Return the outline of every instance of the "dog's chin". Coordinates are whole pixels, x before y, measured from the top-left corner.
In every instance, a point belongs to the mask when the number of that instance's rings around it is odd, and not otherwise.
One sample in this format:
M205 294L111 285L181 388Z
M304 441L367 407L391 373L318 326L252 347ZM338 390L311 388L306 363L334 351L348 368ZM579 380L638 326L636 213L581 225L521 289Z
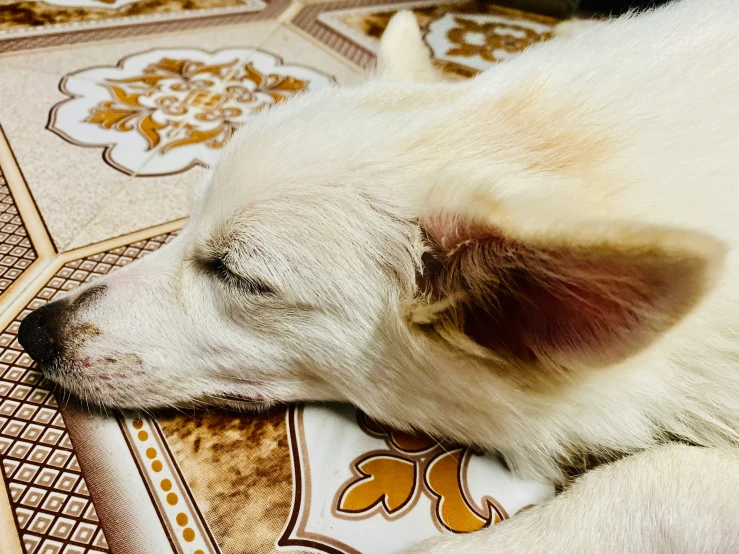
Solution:
M65 402L87 407L91 412L107 412L112 409L124 411L181 409L188 410L196 410L206 407L220 407L242 411L260 411L273 407L276 403L258 393L244 395L231 392L216 392L197 395L171 396L167 388L152 383L146 384L136 380L117 378L111 375L90 375L85 373L91 365L88 359L79 360L66 358L54 360L50 363L37 365L37 369L41 372L48 387L54 389L59 399Z

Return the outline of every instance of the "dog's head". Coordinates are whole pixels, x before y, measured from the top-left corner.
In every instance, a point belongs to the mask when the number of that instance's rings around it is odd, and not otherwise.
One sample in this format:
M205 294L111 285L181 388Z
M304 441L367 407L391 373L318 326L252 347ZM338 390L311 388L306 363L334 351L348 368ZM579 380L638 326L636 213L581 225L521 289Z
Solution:
M455 115L438 108L466 90L467 85L410 84L393 77L435 78L415 29L404 16L389 29L417 42L400 49L408 59L385 59L381 79L359 88L340 88L305 96L255 117L229 146L197 198L191 221L176 239L157 252L29 315L20 326L20 341L54 381L83 396L112 406L139 407L246 399L259 404L298 400L347 400L363 405L369 395L390 399L400 412L421 406L428 382L438 391L458 384L483 386L489 376L520 390L592 368L617 364L649 346L685 316L704 296L716 272L723 250L715 241L692 232L610 223L574 223L566 205L537 181L555 179L541 170L524 179L522 166L506 158L493 168L503 188L478 184L489 176L494 157L441 152L438 130Z

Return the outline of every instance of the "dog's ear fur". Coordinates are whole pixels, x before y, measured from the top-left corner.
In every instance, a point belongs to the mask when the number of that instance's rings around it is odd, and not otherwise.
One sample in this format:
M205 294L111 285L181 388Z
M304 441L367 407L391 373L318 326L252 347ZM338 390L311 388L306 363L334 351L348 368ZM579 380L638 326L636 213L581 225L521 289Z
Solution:
M432 63L429 50L424 43L415 15L410 11L401 11L393 16L381 38L377 62L377 77L382 80L412 82L436 82L444 80L440 73L435 69Z
M422 296L409 311L410 322L425 332L431 333L470 353L501 360L522 367L543 368L559 372L612 365L638 353L679 322L706 294L720 269L724 251L722 244L697 232L615 224L593 224L526 234L441 213L422 221L422 232L427 242L419 284Z

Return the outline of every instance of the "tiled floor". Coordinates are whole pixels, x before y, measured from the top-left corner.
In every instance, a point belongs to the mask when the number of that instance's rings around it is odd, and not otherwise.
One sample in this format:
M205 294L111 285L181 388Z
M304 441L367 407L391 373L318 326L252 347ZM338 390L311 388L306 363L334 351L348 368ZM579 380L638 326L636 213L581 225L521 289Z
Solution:
M7 554L179 552L183 554L273 552L278 548L331 552L390 551L397 535L413 541L443 529L459 532L495 523L524 508L520 498L539 499L550 492L537 485L516 482L494 461L461 449L444 452L426 439L404 437L365 421L350 409L295 408L258 418L225 414L170 415L154 420L125 417L97 418L61 403L16 343L16 327L28 310L71 288L158 248L179 228L189 211L191 193L234 130L253 113L303 92L359 79L373 61L378 39L392 14L402 7L415 12L437 65L452 76L467 78L547 37L555 20L484 4L452 1L312 0L301 3L283 0L0 0L0 331L0 494L0 553ZM437 510L443 500L461 506L451 517ZM449 477L454 487L434 487ZM428 479L421 484L413 481L422 471ZM529 492L510 496L515 487Z

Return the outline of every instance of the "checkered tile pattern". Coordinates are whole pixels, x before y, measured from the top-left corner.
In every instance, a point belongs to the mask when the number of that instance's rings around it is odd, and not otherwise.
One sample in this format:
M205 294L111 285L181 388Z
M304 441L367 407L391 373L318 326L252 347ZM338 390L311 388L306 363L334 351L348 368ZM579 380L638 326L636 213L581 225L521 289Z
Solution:
M0 294L6 291L9 287L37 257L17 209L12 196L2 173L0 171Z
M11 503L26 554L96 554L110 552L91 500L55 397L17 341L17 332L20 321L29 313L63 292L71 290L153 251L172 239L174 235L168 234L68 263L62 267L11 325L0 334L0 458Z

